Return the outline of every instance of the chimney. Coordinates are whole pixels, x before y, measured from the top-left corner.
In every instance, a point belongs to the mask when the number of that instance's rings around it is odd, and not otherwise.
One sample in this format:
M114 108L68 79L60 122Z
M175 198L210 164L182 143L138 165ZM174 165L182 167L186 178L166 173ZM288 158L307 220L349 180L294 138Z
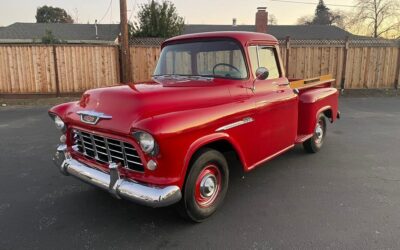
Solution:
M95 31L96 39L99 39L98 34L97 20L96 18L95 23Z
M259 7L257 8L255 24L256 28L256 32L265 33L267 32L268 16L268 12L266 12L267 7Z
M232 20L232 26L237 26L237 20L238 19L234 18Z

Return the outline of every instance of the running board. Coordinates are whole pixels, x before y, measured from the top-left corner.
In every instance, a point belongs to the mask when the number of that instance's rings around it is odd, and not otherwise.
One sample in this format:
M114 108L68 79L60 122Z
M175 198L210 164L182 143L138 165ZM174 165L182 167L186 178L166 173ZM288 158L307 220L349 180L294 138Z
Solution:
M300 144L311 138L313 135L314 134L309 134L311 135L298 135L295 141L295 144Z

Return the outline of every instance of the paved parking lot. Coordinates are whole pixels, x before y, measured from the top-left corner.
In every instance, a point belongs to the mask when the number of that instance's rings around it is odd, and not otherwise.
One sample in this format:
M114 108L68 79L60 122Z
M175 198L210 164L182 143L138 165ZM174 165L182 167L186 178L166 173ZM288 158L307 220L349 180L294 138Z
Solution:
M298 147L242 177L238 173L233 175L225 204L212 218L201 224L193 224L182 220L172 208L153 209L114 199L108 194L69 177L62 176L53 165L51 160L59 135L46 113L47 107L22 108L8 107L0 109L0 249L156 249L160 248L205 249L400 249L400 98L341 98L342 120L330 126L326 143L322 151L315 155L307 155Z

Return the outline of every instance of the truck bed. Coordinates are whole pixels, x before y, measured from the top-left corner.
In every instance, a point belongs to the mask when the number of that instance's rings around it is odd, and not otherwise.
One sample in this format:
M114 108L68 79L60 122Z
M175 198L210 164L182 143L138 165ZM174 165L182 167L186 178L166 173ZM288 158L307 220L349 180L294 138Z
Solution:
M338 116L338 93L337 89L331 86L335 79L333 79L331 75L324 75L319 77L307 79L293 79L289 80L291 89L297 89L299 94L299 106L298 131L296 141L296 143L301 143L308 139L313 135L318 114L323 113L331 122L335 121Z

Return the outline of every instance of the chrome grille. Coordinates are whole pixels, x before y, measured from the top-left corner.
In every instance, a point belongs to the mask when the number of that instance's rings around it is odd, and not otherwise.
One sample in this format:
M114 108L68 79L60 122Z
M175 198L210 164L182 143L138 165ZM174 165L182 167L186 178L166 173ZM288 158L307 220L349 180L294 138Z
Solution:
M75 129L72 130L73 146L74 150L81 153L87 157L95 160L102 163L111 163L109 162L119 163L126 168L137 171L143 172L144 168L140 158L135 148L130 144L126 142L121 141L114 139L104 137L83 131Z

